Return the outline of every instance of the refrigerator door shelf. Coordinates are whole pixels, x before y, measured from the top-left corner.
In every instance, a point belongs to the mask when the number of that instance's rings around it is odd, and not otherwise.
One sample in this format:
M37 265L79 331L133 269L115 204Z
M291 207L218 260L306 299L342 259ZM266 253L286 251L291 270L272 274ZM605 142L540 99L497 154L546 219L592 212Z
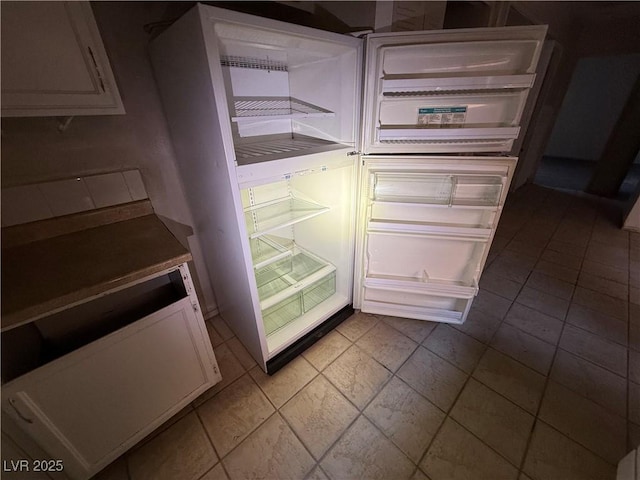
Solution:
M463 323L470 308L473 299L477 291L475 288L464 287L452 288L446 291L436 288L410 288L398 283L384 282L373 279L366 279L364 287L364 296L361 307L362 312L394 316L400 316L422 320L459 324Z
M471 227L461 227L446 225L437 225L414 222L410 223L401 221L386 220L388 221L370 220L368 223L367 234L382 234L386 233L394 235L404 234L409 235L418 235L425 238L435 237L443 239L450 239L457 240L463 238L473 241L484 242L488 242L491 232L491 228Z
M472 137L480 134L474 131L484 128L490 128L513 127L517 126L527 94L526 90L519 91L495 92L479 94L450 94L440 93L429 96L386 96L380 102L379 122L382 128L401 128L405 126L412 128L425 128L444 131L468 128L473 129L464 133Z
M492 91L525 89L532 87L535 79L535 74L482 76L464 77L427 78L417 75L404 74L406 75L386 75L382 80L382 94L386 96L403 95L426 95L450 92L461 92L488 90Z
M414 203L377 202L370 204L370 221L379 222L389 221L393 222L414 223L442 228L455 227L462 227L476 229L490 229L494 226L501 207L491 206L455 206Z
M245 210L245 221L250 238L256 238L267 233L283 228L314 217L330 210L329 208L310 201L301 199L292 195L286 198L276 200L271 203L257 205L249 207Z
M418 172L403 172L399 173L385 172L373 173L372 181L374 185L373 194L373 201L408 203L415 203L469 207L496 207L499 203L505 179L503 176L481 174L477 175L465 174L451 174L447 175Z
M427 42L431 39L431 43L420 42L413 45L402 44L398 45L382 46L379 50L376 70L380 78L390 75L420 75L426 77L471 77L481 75L495 75L508 76L534 73L542 39L536 38L535 29L530 29L534 34L529 36L533 38L519 40L511 39L490 39L486 37L508 36L507 30L476 29L475 33L472 29L466 31L468 41L461 41L462 31L452 34L449 41L444 40L448 31L434 32L430 37L428 31L423 37ZM526 30L520 29L520 35Z

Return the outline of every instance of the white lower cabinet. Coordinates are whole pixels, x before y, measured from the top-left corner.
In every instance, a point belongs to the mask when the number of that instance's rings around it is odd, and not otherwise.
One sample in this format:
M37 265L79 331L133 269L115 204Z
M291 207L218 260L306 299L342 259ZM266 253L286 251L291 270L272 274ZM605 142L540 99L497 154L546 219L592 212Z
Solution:
M61 459L66 475L73 479L85 479L100 470L207 389L219 381L221 377L191 283L187 267L185 263L178 268L153 276L126 288L98 297L91 301L3 333L3 363L10 362L12 369L3 370L3 382L10 378L2 387L2 412L11 418L14 424L31 438L53 459Z

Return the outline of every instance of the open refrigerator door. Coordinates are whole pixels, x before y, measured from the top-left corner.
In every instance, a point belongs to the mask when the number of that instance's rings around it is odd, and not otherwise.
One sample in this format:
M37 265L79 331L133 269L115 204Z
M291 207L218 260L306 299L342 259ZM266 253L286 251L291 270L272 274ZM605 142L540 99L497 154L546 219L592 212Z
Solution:
M464 322L472 304L518 158L494 156L509 151L520 132L520 121L528 93L535 80L535 70L547 27L496 28L371 35L367 38L361 173L359 195L359 217L354 288L354 306L365 312L458 324Z

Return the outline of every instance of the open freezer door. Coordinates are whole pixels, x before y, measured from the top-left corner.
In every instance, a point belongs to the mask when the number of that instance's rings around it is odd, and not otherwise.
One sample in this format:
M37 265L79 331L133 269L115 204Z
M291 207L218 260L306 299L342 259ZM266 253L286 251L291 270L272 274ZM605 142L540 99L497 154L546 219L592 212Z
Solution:
M367 36L362 151L366 154L493 152L509 152L520 131L520 121L529 91L534 84L536 67L546 32L546 26L533 26L378 34Z
M363 160L360 190L360 204L355 273L354 306L364 312L451 323L463 323L478 289L478 282L501 211L516 161L514 157L485 157L481 163L472 157L368 156Z

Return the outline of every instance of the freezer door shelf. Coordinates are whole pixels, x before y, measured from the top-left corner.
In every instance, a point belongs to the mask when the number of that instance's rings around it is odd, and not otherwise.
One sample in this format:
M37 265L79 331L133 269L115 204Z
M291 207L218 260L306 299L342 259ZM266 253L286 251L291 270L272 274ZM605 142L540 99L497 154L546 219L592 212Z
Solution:
M427 78L409 74L399 75L386 75L382 79L382 85L381 94L386 95L426 95L439 94L445 92L453 92L513 90L532 88L535 78L535 74L503 75L461 77Z
M477 292L477 287L464 287L425 285L417 285L407 286L405 282L377 279L366 279L364 283L364 293L361 308L363 312L456 324L463 323L471 306L472 301Z
M421 140L439 139L443 136L454 139L465 138L469 139L496 138L509 138L519 132L514 128L518 125L527 94L527 90L519 91L494 92L479 94L442 94L427 96L385 96L380 99L378 116L379 122L378 137L380 141L397 138L398 132L390 129L405 129L413 132L411 139ZM417 131L425 135L418 136L414 129L423 129ZM514 130L503 130L510 127Z
M468 143L477 141L480 142L507 142L515 140L518 136L520 128L511 126L484 128L433 128L423 127L416 125L381 125L378 130L378 138L381 143L406 142L420 143L437 142L454 144L464 142Z

